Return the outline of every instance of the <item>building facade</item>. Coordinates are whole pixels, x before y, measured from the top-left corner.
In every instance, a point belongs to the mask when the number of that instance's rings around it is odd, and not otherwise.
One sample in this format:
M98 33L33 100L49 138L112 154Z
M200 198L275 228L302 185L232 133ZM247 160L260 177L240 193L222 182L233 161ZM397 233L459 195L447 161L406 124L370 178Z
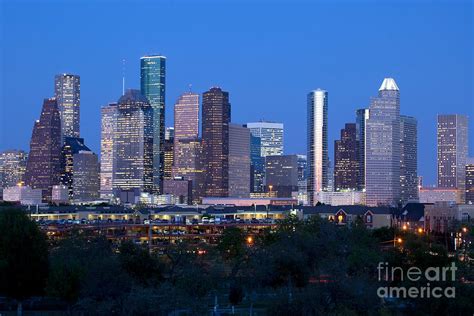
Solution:
M57 103L55 98L52 98L44 100L40 119L35 122L33 129L30 145L30 150L27 161L26 171L24 177L25 184L33 189L41 189L43 194L43 198L46 202L51 200L52 186L60 183L61 165L61 119Z
M307 97L307 142L308 176L308 182L307 186L309 203L311 205L315 205L317 201L315 196L316 192L326 190L328 186L328 168L329 164L328 149L328 92L324 90L318 89L309 93Z
M260 143L261 157L280 155L283 155L284 149L284 127L283 123L269 122L262 121L258 122L251 122L244 125L249 129L251 134L256 137L260 138Z
M369 117L366 122L365 174L366 200L367 205L371 206L384 205L398 205L400 198L400 96L399 89L394 79L390 78L385 78L380 88L378 97L372 98L369 113Z
M468 152L468 117L463 115L453 114L451 115L438 115L437 122L437 179L438 187L443 188L456 188L464 193L465 189L465 169Z
M292 192L298 192L298 155L282 155L280 156L267 156L265 169L266 171L266 190L276 192L277 197L292 197Z
M61 119L61 135L63 142L65 137L80 137L80 78L78 75L70 74L59 74L55 76L55 94Z
M231 106L229 102L229 93L224 91L217 87L213 87L208 91L203 93L202 126L202 135L205 175L205 195L211 197L226 197L229 193L229 125L231 118Z
M111 103L101 108L101 144L100 167L100 197L104 199L113 199L113 180L115 169L115 158L114 139L116 132L118 109L117 103Z
M347 190L357 190L358 186L358 148L359 150L358 142L356 138L356 124L352 123L346 123L344 129L341 130L340 140L335 140L334 155L334 191Z
M28 154L22 150L7 150L0 153L0 189L15 186L22 181L26 170L26 166Z
M84 144L84 139L75 137L65 137L61 152L61 184L62 184L68 187L69 200L73 200L74 196L75 185L74 180L74 173L75 155L81 152L91 152L89 148Z
M142 56L140 62L140 87L142 95L147 99L153 110L152 113L153 117L152 121L153 139L153 189L154 193L160 193L164 172L164 149L165 127L165 103L166 81L166 57L158 55Z
M114 140L115 171L113 181L113 188L115 196L120 196L122 191L134 191L135 196L143 192L154 193L153 170L153 110L148 101L138 90L127 90L125 94L119 99L118 104L116 130Z
M366 122L369 116L369 109L358 109L356 112L356 139L358 143L358 165L357 184L357 188L361 191L365 189L365 147L366 149L365 142L366 144L365 136Z
M100 187L99 180L99 164L97 155L91 151L81 150L73 155L74 164L73 165L73 200L76 202L85 202L97 200L99 197L99 191Z
M417 161L417 120L413 117L401 115L400 118L400 200L403 205L409 202L418 202L418 184Z
M472 157L467 159L465 172L465 203L468 204L474 204L474 157Z
M164 153L164 164L163 173L164 179L172 179L172 171L174 160L174 137L175 139L174 129L170 128L166 129L164 145L163 149Z
M250 168L250 132L248 128L235 124L230 124L229 127L229 197L249 198L250 194L250 175L251 177Z

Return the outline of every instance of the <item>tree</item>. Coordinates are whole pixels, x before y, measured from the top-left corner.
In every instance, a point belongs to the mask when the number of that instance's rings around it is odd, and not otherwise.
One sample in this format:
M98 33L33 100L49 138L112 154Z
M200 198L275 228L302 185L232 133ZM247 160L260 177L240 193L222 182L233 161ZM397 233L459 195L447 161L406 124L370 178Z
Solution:
M123 242L119 249L119 260L123 269L137 282L141 285L145 286L150 285L156 285L162 278L161 270L158 262L155 258L151 256L147 250L131 242Z
M45 235L37 226L21 209L11 208L7 208L0 211L0 294L15 299L18 303L18 314L22 315L22 301L29 297L42 294L48 274L48 247Z

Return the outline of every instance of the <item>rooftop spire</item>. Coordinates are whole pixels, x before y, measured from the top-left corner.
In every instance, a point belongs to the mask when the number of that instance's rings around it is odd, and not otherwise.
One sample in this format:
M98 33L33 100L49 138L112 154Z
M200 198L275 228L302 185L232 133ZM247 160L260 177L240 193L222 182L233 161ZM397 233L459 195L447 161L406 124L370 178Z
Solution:
M394 90L399 91L399 89L394 79L392 78L384 78L383 82L379 89L379 91L384 90Z

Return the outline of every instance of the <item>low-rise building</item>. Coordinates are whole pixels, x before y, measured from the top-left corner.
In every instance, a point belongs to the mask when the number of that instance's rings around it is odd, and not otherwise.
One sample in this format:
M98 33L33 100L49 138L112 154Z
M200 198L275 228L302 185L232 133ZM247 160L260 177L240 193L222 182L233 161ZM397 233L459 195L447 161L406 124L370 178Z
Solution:
M321 191L316 193L316 198L320 203L330 205L336 206L345 205L365 205L365 192L359 191L354 191L348 190L346 191Z
M10 202L18 202L23 205L37 205L42 203L42 189L32 189L30 186L18 185L3 189L3 200Z
M422 203L450 202L458 203L462 203L463 197L462 199L463 192L455 188L448 188L428 187L424 187L419 189L419 202Z

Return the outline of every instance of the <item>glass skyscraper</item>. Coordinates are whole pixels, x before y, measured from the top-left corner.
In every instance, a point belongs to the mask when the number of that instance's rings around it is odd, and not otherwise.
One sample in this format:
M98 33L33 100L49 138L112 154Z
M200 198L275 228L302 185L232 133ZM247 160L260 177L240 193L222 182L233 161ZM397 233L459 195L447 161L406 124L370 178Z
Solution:
M153 191L156 193L160 192L164 173L164 148L165 126L165 102L166 80L166 57L159 55L142 56L140 62L141 69L140 82L142 95L146 97L153 110Z
M307 187L309 204L314 206L317 202L316 197L316 193L327 189L328 185L328 169L329 165L328 148L328 92L324 90L318 89L310 92L307 96L307 150L308 178Z
M406 204L408 202L418 202L418 184L417 161L417 120L413 117L401 115L400 120L400 176L400 199L402 204Z
M115 170L113 180L113 189L116 196L121 195L121 191L134 191L135 196L143 192L153 193L153 111L147 99L137 90L127 90L125 94L119 99L118 104L116 127L114 142Z
M283 141L284 133L284 127L283 123L269 122L262 121L258 122L253 122L243 125L250 129L251 137L251 187L252 192L264 192L265 186L265 157L272 156L283 155L284 151Z
M462 192L465 192L465 171L466 161L468 154L468 120L467 116L455 114L449 115L438 115L437 122L437 179L438 187L443 188L456 188Z
M113 178L115 170L115 161L114 138L116 131L118 109L118 105L115 103L111 103L101 108L101 144L100 167L100 197L106 199L111 199L113 196Z
M365 190L365 148L366 150L365 141L365 134L366 122L368 118L369 114L369 109L358 109L356 112L356 139L358 143L358 162L357 185L357 190Z
M24 178L24 183L34 189L42 189L43 201L51 201L53 185L59 184L60 180L61 167L60 163L61 155L61 121L57 103L55 98L52 98L44 100L40 119L35 122L30 144L30 151L28 157L26 170Z
M55 76L55 94L61 119L61 136L63 142L66 137L80 137L80 78L78 75L68 74L59 74Z
M390 78L385 78L380 88L378 97L372 98L369 113L369 117L366 122L366 130L365 138L366 142L365 159L366 163L365 168L366 203L371 206L384 205L397 205L400 200L400 96L399 89L394 79Z

